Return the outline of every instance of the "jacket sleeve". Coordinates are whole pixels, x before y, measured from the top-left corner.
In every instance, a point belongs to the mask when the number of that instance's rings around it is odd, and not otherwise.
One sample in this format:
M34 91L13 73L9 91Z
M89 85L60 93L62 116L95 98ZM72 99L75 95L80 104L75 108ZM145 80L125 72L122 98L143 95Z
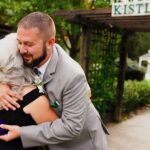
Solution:
M79 136L82 131L85 121L87 113L87 111L89 103L87 96L87 82L85 76L82 74L78 74L80 75L77 75L72 79L68 81L67 85L66 85L62 95L63 106L63 110L61 118L56 120L52 122L48 122L37 125L22 127L21 128L21 139L24 147L30 147L34 146L54 144L61 143L65 141L71 140L76 137Z

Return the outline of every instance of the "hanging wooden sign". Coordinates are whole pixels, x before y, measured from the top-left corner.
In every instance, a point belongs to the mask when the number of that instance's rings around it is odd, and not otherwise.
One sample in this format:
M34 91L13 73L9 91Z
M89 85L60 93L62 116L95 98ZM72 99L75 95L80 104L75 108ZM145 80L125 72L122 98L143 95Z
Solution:
M150 15L150 0L112 0L112 15L113 17L122 16L137 16L146 15Z

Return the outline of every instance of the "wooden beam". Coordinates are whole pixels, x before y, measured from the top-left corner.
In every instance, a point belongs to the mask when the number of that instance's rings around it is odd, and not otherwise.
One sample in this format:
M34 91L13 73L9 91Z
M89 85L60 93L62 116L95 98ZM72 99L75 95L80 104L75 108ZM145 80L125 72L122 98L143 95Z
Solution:
M79 15L86 15L91 14L89 15L95 14L99 14L97 15L105 13L108 14L112 13L111 12L111 8L99 8L97 9L91 9L87 10L89 9L75 10L63 10L54 12L52 15L57 16L64 16L64 17L69 15L69 16L81 14Z
M114 120L118 122L121 121L122 108L123 102L123 94L124 88L125 72L126 67L127 53L127 47L126 49L127 42L129 35L129 34L125 29L122 35L122 39L120 48L119 63L119 72L118 79L117 94L117 102L115 110L114 119Z
M60 11L56 12L52 15L56 16L60 16L66 19L66 20L71 22L74 23L82 25L89 25L89 24L94 26L98 26L99 24L100 28L102 24L112 24L112 25L132 31L136 31L141 32L141 31L146 32L150 32L150 17L149 15L145 16L130 16L116 17L112 17L111 14L111 8L97 8L99 9L82 10L78 10Z
M89 65L89 59L88 55L89 57L88 53L90 45L90 40L91 30L90 28L86 26L82 26L82 38L81 42L80 55L80 62L83 69L88 80Z

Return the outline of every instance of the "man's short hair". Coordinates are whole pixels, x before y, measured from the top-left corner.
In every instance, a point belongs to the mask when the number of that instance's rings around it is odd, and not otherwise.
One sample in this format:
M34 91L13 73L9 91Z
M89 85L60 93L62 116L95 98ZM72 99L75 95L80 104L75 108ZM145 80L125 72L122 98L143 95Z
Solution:
M18 24L18 27L22 27L26 29L33 28L38 28L40 35L44 36L42 37L48 39L52 37L55 38L56 31L55 26L55 24L52 18L48 15L44 13L40 12L34 12L32 13L31 13L21 19Z

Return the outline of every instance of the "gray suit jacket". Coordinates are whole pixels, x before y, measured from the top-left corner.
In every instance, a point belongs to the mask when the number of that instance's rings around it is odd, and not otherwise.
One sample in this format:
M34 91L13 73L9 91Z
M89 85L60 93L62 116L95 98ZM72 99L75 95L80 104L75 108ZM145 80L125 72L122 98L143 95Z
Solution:
M29 147L43 145L49 145L49 150L85 150L83 149L91 150L106 150L107 146L106 137L101 124L101 120L99 115L87 95L89 88L85 75L79 64L74 61L57 43L53 49L53 54L48 66L44 75L43 82L49 98L51 104L57 102L58 104L55 109L56 113L61 117L53 122L48 122L37 125L29 126L25 127L21 127L21 136L22 142L24 147Z

